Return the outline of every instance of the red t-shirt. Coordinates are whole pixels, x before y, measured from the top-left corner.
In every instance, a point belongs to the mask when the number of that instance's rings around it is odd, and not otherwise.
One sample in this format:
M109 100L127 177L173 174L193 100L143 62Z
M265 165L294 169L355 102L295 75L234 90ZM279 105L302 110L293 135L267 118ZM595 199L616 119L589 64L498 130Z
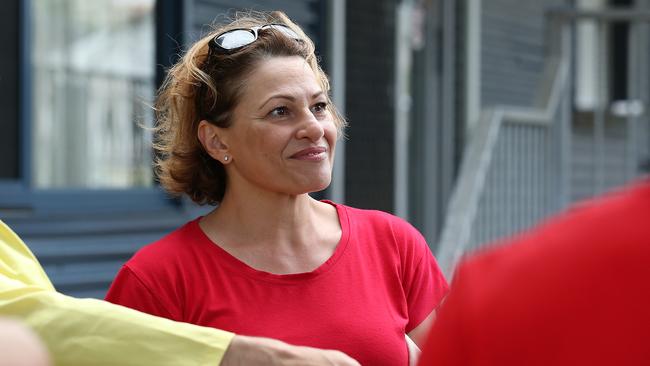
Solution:
M518 238L512 243L469 258L458 267L449 296L439 311L438 318L423 350L420 366L447 365L505 365L650 365L650 179L637 186L579 206L533 231Z
M406 365L408 357L404 334L409 332L437 307L449 288L423 237L410 225L397 217L378 211L361 210L328 202L336 207L342 229L341 239L332 256L316 270L307 273L280 275L255 270L232 256L210 240L200 228L197 218L157 242L143 248L123 266L107 295L108 301L174 320L223 329L243 335L272 337L292 344L341 350L365 365Z

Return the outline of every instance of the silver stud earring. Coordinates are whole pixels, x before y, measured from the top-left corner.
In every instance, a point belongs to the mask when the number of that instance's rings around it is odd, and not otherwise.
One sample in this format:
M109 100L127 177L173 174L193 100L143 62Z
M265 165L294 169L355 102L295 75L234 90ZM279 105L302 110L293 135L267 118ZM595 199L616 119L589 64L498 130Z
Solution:
M229 158L226 154L224 157L224 161L228 162L227 161L229 160Z

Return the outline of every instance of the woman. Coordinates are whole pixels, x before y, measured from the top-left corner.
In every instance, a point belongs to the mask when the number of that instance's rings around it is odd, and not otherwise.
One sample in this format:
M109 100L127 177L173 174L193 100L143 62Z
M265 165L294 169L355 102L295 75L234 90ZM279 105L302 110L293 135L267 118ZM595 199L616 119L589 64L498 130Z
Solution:
M272 337L294 344L340 350L367 365L407 365L406 333L419 343L448 287L422 236L410 224L383 212L356 209L326 201L316 201L307 194L324 189L330 184L336 141L345 122L328 98L329 82L317 62L312 41L281 12L244 16L198 41L170 71L156 101L159 121L158 172L161 183L171 194L187 194L197 203L219 204L215 210L186 224L161 240L140 250L121 270L106 297L109 301L175 320L229 330L240 334Z

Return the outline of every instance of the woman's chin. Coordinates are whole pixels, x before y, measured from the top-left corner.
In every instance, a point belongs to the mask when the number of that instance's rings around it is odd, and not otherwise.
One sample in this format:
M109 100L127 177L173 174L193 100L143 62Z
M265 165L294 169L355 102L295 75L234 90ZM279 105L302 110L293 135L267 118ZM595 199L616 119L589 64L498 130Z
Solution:
M311 193L320 191L324 190L329 187L329 186L331 182L331 175L326 176L328 177L324 177L321 179L315 180L309 184L308 185L305 190L305 193Z

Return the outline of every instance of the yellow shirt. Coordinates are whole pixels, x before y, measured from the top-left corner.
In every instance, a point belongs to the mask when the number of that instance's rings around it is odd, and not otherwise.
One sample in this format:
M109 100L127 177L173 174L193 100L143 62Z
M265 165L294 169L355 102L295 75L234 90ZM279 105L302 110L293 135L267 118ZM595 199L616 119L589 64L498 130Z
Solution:
M234 334L227 332L159 318L96 299L78 299L57 293L45 272L29 249L12 230L0 220L0 316L18 318L37 332L47 346L55 364L68 366L85 365L218 365Z

